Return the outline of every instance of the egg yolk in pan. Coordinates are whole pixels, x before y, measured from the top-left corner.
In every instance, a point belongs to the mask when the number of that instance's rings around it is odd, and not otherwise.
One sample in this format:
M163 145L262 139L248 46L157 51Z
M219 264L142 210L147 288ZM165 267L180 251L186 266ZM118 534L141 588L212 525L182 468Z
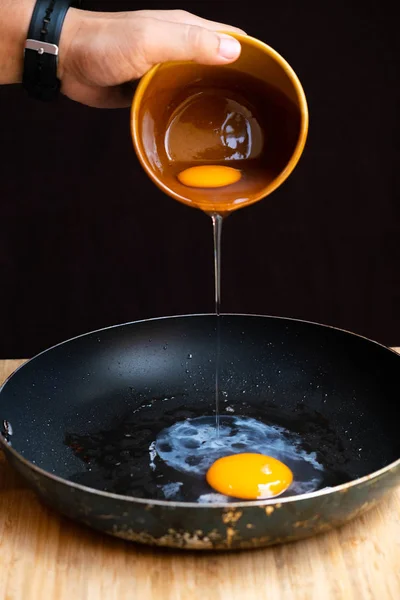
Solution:
M255 453L241 453L223 457L215 461L207 471L206 478L209 485L218 492L225 495L241 499L252 500L272 498L279 495L288 489L293 480L293 475L290 469L280 461L272 457Z
M217 188L230 185L239 181L241 177L241 172L237 169L230 167L214 165L202 165L204 166L191 167L180 172L177 177L180 182L186 186L198 188Z

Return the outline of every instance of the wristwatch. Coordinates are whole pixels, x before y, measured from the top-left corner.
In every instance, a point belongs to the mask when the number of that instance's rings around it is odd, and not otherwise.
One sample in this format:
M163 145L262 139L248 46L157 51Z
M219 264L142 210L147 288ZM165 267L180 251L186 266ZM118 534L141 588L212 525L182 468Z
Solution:
M57 76L58 56L58 46L64 20L68 10L71 6L82 7L82 0L37 0L32 15L24 50L23 86L30 96L43 101L52 101L59 95L61 83Z

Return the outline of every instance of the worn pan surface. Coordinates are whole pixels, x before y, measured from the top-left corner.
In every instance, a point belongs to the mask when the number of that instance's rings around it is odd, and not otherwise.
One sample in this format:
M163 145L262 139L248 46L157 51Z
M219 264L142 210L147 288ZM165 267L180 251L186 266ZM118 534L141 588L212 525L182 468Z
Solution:
M112 437L119 428L131 426L140 438L142 425L137 423L138 406L151 406L146 428L155 436L163 426L168 412L178 419L200 414L212 415L215 409L214 383L216 346L216 318L212 315L194 315L141 321L104 329L69 340L38 355L15 372L2 387L0 395L0 419L4 422L0 442L10 462L34 488L43 501L67 516L109 534L142 543L191 549L232 549L258 547L305 537L340 525L369 508L400 481L400 447L398 409L400 357L391 350L359 336L325 326L288 319L245 315L224 315L221 319L221 367L220 388L240 415L250 413L299 433L307 446L319 453L332 476L331 489L265 501L202 504L146 498L152 490L127 496L116 470L104 475L104 466L90 458L83 462L66 442L92 436L112 453Z

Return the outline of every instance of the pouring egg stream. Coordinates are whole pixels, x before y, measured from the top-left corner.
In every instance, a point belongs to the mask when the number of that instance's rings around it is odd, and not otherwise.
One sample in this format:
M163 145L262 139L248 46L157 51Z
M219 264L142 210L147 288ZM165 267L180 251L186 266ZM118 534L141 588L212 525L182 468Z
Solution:
M242 47L241 57L229 66L205 66L187 62L158 64L140 80L133 100L131 125L134 146L140 162L151 179L166 193L173 198L205 212L212 217L214 236L215 310L218 318L220 306L220 244L223 219L233 211L265 198L287 178L297 163L304 147L308 128L308 112L304 93L297 77L289 65L272 48L253 38L238 34ZM265 454L264 447L274 450L268 442L268 435L256 444L239 442L236 447L230 446L220 429L219 398L219 380L220 324L217 318L217 350L215 384L216 418L214 426L184 422L182 426L197 434L186 440L193 456L187 458L191 464L202 463L201 475L215 492L224 496L251 500L274 497L288 490L294 482L293 472L278 456ZM180 436L179 430L172 428L172 432L161 432L155 443L155 450L160 458L178 470L183 470L178 454L173 461L173 435ZM203 458L205 438L202 447L196 445L196 435L206 435L217 440L217 453L211 452L215 459L206 469Z

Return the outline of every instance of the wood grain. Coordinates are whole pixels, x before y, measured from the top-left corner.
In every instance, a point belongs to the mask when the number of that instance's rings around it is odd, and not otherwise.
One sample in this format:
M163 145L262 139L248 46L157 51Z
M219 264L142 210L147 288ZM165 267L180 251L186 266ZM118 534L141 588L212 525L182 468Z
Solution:
M0 452L0 600L197 600L400 600L400 489L362 517L339 529L307 540L272 548L234 553L212 554L182 553L139 546L99 534L62 517L41 505L35 496L9 467ZM0 361L0 382L24 361Z

